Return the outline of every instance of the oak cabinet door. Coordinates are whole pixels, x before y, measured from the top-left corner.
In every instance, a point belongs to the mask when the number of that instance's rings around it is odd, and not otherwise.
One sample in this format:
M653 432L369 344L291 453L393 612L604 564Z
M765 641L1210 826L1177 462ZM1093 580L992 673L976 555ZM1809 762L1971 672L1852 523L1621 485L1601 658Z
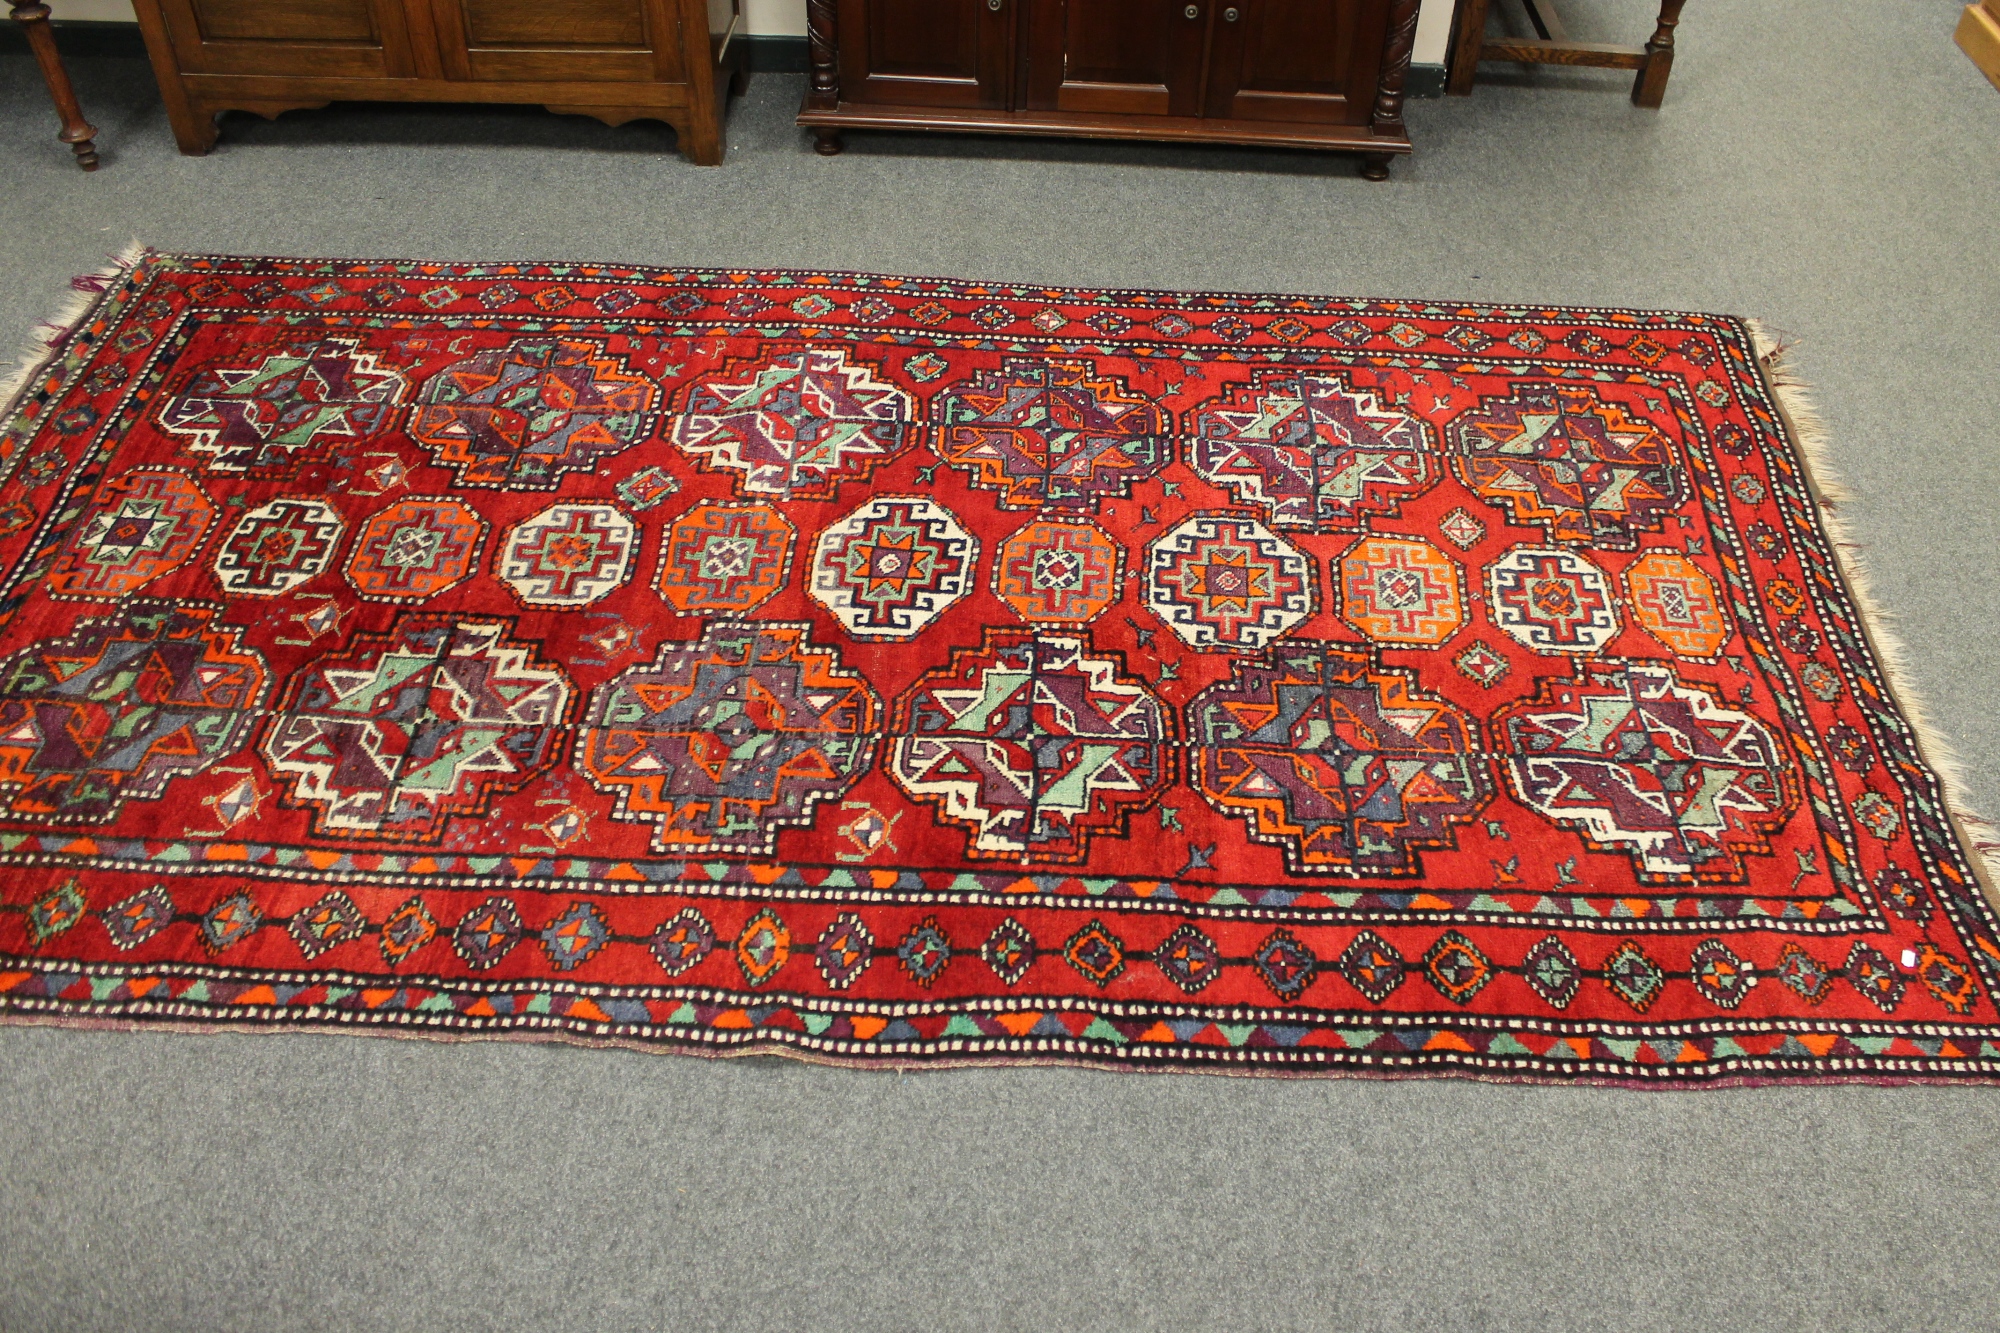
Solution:
M187 74L280 75L367 78L399 77L411 72L410 48L402 0L159 0L160 11L170 34L180 70Z
M1209 0L1030 0L1025 104L1031 109L1086 113L1192 116L1201 115L1201 75L1204 45L1215 3Z
M432 0L440 52L448 77L476 81L615 82L677 81L683 77L681 0Z
M1219 0L1214 42L1211 50L1205 115L1216 118L1319 124L1362 124L1369 121L1386 33L1387 6L1370 0Z
M1002 0L996 8L986 0L839 0L841 100L854 103L952 108L1002 109L1008 106L1015 8L1022 0Z

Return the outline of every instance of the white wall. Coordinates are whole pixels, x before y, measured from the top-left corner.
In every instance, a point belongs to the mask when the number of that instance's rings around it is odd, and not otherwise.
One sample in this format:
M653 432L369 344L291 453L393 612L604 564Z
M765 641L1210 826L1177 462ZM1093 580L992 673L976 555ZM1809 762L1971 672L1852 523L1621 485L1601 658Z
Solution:
M743 0L747 31L752 34L802 36L806 33L805 0ZM1444 64L1453 5L1450 0L1426 0L1421 15L1414 57L1416 63ZM129 0L53 0L52 8L56 19L132 21L134 16Z

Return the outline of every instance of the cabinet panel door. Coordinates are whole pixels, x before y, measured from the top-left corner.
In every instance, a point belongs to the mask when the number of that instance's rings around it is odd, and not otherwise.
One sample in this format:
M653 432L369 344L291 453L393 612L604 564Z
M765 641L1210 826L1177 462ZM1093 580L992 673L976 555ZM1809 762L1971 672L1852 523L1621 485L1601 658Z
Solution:
M161 0L160 6L182 70L187 73L382 78L410 73L409 44L401 0Z
M680 0L564 0L559 5L540 0L434 0L439 45L447 73L457 79L505 81L675 81L683 77Z
M846 102L915 106L998 109L1007 107L1015 8L1020 0L1005 0L995 9L985 0L839 0L841 99Z
M1377 0L1215 0L1221 10L1211 53L1206 115L1221 118L1327 124L1364 124L1370 118L1385 37L1388 6Z
M1203 53L1215 0L1031 0L1026 105L1032 109L1090 113L1197 116L1201 113L1200 83Z

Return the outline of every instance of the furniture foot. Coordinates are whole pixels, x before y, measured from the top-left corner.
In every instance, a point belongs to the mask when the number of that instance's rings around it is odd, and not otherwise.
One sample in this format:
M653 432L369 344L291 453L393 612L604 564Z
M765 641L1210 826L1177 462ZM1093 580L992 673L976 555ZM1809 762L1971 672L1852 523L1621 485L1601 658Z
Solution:
M832 156L840 154L844 148L844 143L840 129L827 127L815 128L815 152L822 156Z
M14 0L9 16L20 24L34 54L63 125L59 140L70 145L80 170L95 171L100 160L94 145L96 131L84 118L55 44L49 22L50 8L36 0Z
M746 95L749 89L751 80L751 72L747 66L739 64L732 71L729 82L729 97L741 97Z
M1643 108L1654 109L1661 107L1674 60L1674 30L1678 24L1686 0L1663 0L1655 33L1645 46L1646 58L1636 77L1632 97L1633 104Z
M1360 175L1367 180L1379 182L1389 179L1389 166L1392 156L1388 154L1367 154L1361 160Z

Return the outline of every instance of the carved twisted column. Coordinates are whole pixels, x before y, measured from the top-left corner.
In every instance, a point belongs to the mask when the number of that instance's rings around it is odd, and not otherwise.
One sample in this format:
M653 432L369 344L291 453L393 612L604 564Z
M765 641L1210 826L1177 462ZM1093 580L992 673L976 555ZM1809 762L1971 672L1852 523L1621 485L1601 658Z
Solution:
M806 104L808 110L836 110L840 92L837 66L838 32L836 0L807 0L807 29L810 81ZM838 155L843 146L838 129L822 127L816 129L815 150L822 155Z
M85 171L94 171L100 163L94 144L95 129L85 120L54 42L49 20L51 9L36 0L15 0L10 11L11 18L20 24L34 54L63 125L59 139L71 146L78 166Z
M1381 73L1371 119L1371 129L1378 136L1407 138L1407 131L1403 115L1407 74L1414 47L1420 0L1396 0L1390 10ZM1387 179L1388 155L1370 154L1363 158L1362 175L1371 180Z

